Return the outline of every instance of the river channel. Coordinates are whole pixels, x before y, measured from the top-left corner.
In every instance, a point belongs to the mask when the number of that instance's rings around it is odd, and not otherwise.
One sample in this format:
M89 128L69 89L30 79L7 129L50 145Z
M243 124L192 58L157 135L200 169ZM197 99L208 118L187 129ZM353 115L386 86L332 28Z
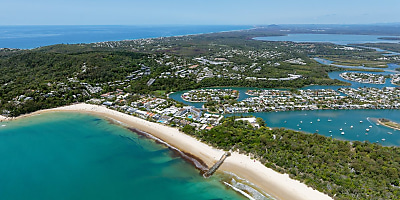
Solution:
M400 123L400 110L309 110L305 111L268 112L252 113L225 114L225 116L239 115L248 116L250 115L263 118L269 127L278 128L284 128L301 131L309 133L316 133L330 137L344 140L357 141L366 141L379 143L385 146L400 146L400 131L396 130L377 124L374 118L386 118L396 122ZM377 36L359 36L350 35L346 38L336 38L343 36L333 35L323 36L325 38L324 42L331 42L339 44L374 42L378 42ZM345 80L339 76L342 71L336 71L328 74L331 79L336 79L350 83L352 88L365 87L373 87L377 88L390 87L399 87L390 83L390 79L387 79L385 84L373 84L361 83ZM204 103L192 103L184 101L181 96L185 91L179 91L169 95L169 97L184 104L201 108ZM361 72L366 73L382 74L386 75L396 73L395 69L400 67L398 64L388 64L388 68L378 68L385 72ZM336 65L331 61L318 58L314 58L317 62L327 65L332 65L343 68L373 69L373 68ZM256 88L228 87L222 87L238 90L240 94L238 101L243 100L249 96L244 93L249 90ZM306 40L319 34L297 34L295 42L317 42ZM301 89L332 89L336 90L342 86L308 86ZM283 42L285 36L273 37L273 38ZM257 40L272 40L269 36L267 39L263 38ZM398 55L398 52L391 52L391 55ZM377 49L378 51L387 52L386 50ZM318 41L322 36L318 36ZM287 40L293 41L289 37Z

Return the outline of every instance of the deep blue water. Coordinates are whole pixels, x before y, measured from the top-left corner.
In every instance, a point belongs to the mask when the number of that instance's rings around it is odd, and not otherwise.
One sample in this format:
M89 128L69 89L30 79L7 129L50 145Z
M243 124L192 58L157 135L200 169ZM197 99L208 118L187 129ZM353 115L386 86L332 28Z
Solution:
M61 44L90 43L108 41L116 41L134 39L150 38L196 34L248 29L253 27L249 26L219 25L209 26L211 25L197 26L133 26L99 25L97 26L0 26L0 48L14 48L27 49L56 44Z
M230 181L231 177L226 177L218 174L208 179L203 178L195 168L164 146L136 134L122 127L95 116L76 113L48 113L11 122L0 122L0 199L5 200L110 200L145 199L161 200L165 199L191 199L204 200L210 199L241 200L245 198L223 184L220 180Z

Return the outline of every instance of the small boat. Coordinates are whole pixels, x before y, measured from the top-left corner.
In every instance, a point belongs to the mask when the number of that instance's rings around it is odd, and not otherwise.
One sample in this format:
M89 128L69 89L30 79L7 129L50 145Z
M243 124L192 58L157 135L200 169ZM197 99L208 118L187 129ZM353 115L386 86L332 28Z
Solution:
M300 123L303 123L303 121L300 121Z
M299 126L299 124L296 125Z
M341 128L338 130L342 131L344 129Z
M368 135L368 133L365 133L365 135Z
M393 132L389 132L387 133L391 135L392 133Z
M318 123L320 120L321 119L317 119Z
M329 132L330 133L332 133L331 129Z
M360 123L363 123L363 121L360 121Z
M370 129L367 128L366 131L368 132Z
M346 133L342 132L341 131L341 135L344 135Z
M287 121L284 121L284 123L287 123Z
M319 132L319 130L316 130L316 132Z
M372 128L372 125L370 125L369 128Z
M375 124L378 126L381 124L377 123Z
M7 125L3 124L2 127L5 127Z
M333 120L329 119L328 118L328 122L331 122Z
M301 128L298 129L301 130Z
M354 126L350 126L351 130L353 127Z
M346 125L348 123L345 122L344 124Z
M310 122L311 125L313 122Z
M383 141L385 141L385 138L380 139Z

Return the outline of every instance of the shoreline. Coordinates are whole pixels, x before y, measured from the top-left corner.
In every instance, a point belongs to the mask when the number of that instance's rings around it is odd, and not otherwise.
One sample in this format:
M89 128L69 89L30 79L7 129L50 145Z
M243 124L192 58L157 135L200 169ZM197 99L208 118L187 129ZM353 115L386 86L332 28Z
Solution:
M80 103L51 109L41 110L15 118L0 118L0 120L7 121L14 120L48 112L76 112L90 114L99 116L120 122L124 126L131 130L134 129L149 135L152 138L168 145L181 151L189 156L200 159L200 164L205 164L209 167L219 160L224 151L215 148L207 145L194 138L179 131L178 129L152 122L110 109L102 106ZM252 183L259 189L277 199L284 200L310 200L308 199L330 200L334 199L327 195L309 187L299 181L290 178L288 174L281 174L271 169L266 167L260 162L252 159L248 156L234 152L229 156L217 171L223 171L230 172Z
M215 31L207 32L179 34L175 35L159 36L149 36L136 38L126 39L108 39L100 41L89 41L73 42L63 41L50 44L39 44L39 46L31 47L0 47L0 49L12 49L17 50L28 51L45 47L62 44L76 45L81 44L87 45L108 42L116 42L133 41L138 40L155 39L159 39L177 37L195 36L209 34L223 33L232 32L237 32L250 30L255 29L254 25L183 25L187 27L194 26L192 27L199 26L235 26L233 27L240 26L249 26L247 27L239 27L228 30L222 31ZM99 26L103 27L116 26L120 26L133 27L137 25L49 25L49 27L62 26L60 27L71 26L84 26L88 27ZM25 27L31 26L33 27L41 25L18 25L16 26ZM166 27L176 27L176 25L170 25ZM0 25L0 27L5 27L8 25Z

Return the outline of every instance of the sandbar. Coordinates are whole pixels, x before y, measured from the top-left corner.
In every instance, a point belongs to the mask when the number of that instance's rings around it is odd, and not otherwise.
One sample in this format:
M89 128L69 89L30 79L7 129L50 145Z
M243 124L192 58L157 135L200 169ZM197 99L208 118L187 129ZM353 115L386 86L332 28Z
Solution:
M379 124L392 129L396 130L400 130L400 124L397 123L392 121L388 120L389 121L385 123L386 122L381 121L381 119L373 119L377 121L378 124L379 122ZM391 123L395 126L393 126L389 125L388 122Z

